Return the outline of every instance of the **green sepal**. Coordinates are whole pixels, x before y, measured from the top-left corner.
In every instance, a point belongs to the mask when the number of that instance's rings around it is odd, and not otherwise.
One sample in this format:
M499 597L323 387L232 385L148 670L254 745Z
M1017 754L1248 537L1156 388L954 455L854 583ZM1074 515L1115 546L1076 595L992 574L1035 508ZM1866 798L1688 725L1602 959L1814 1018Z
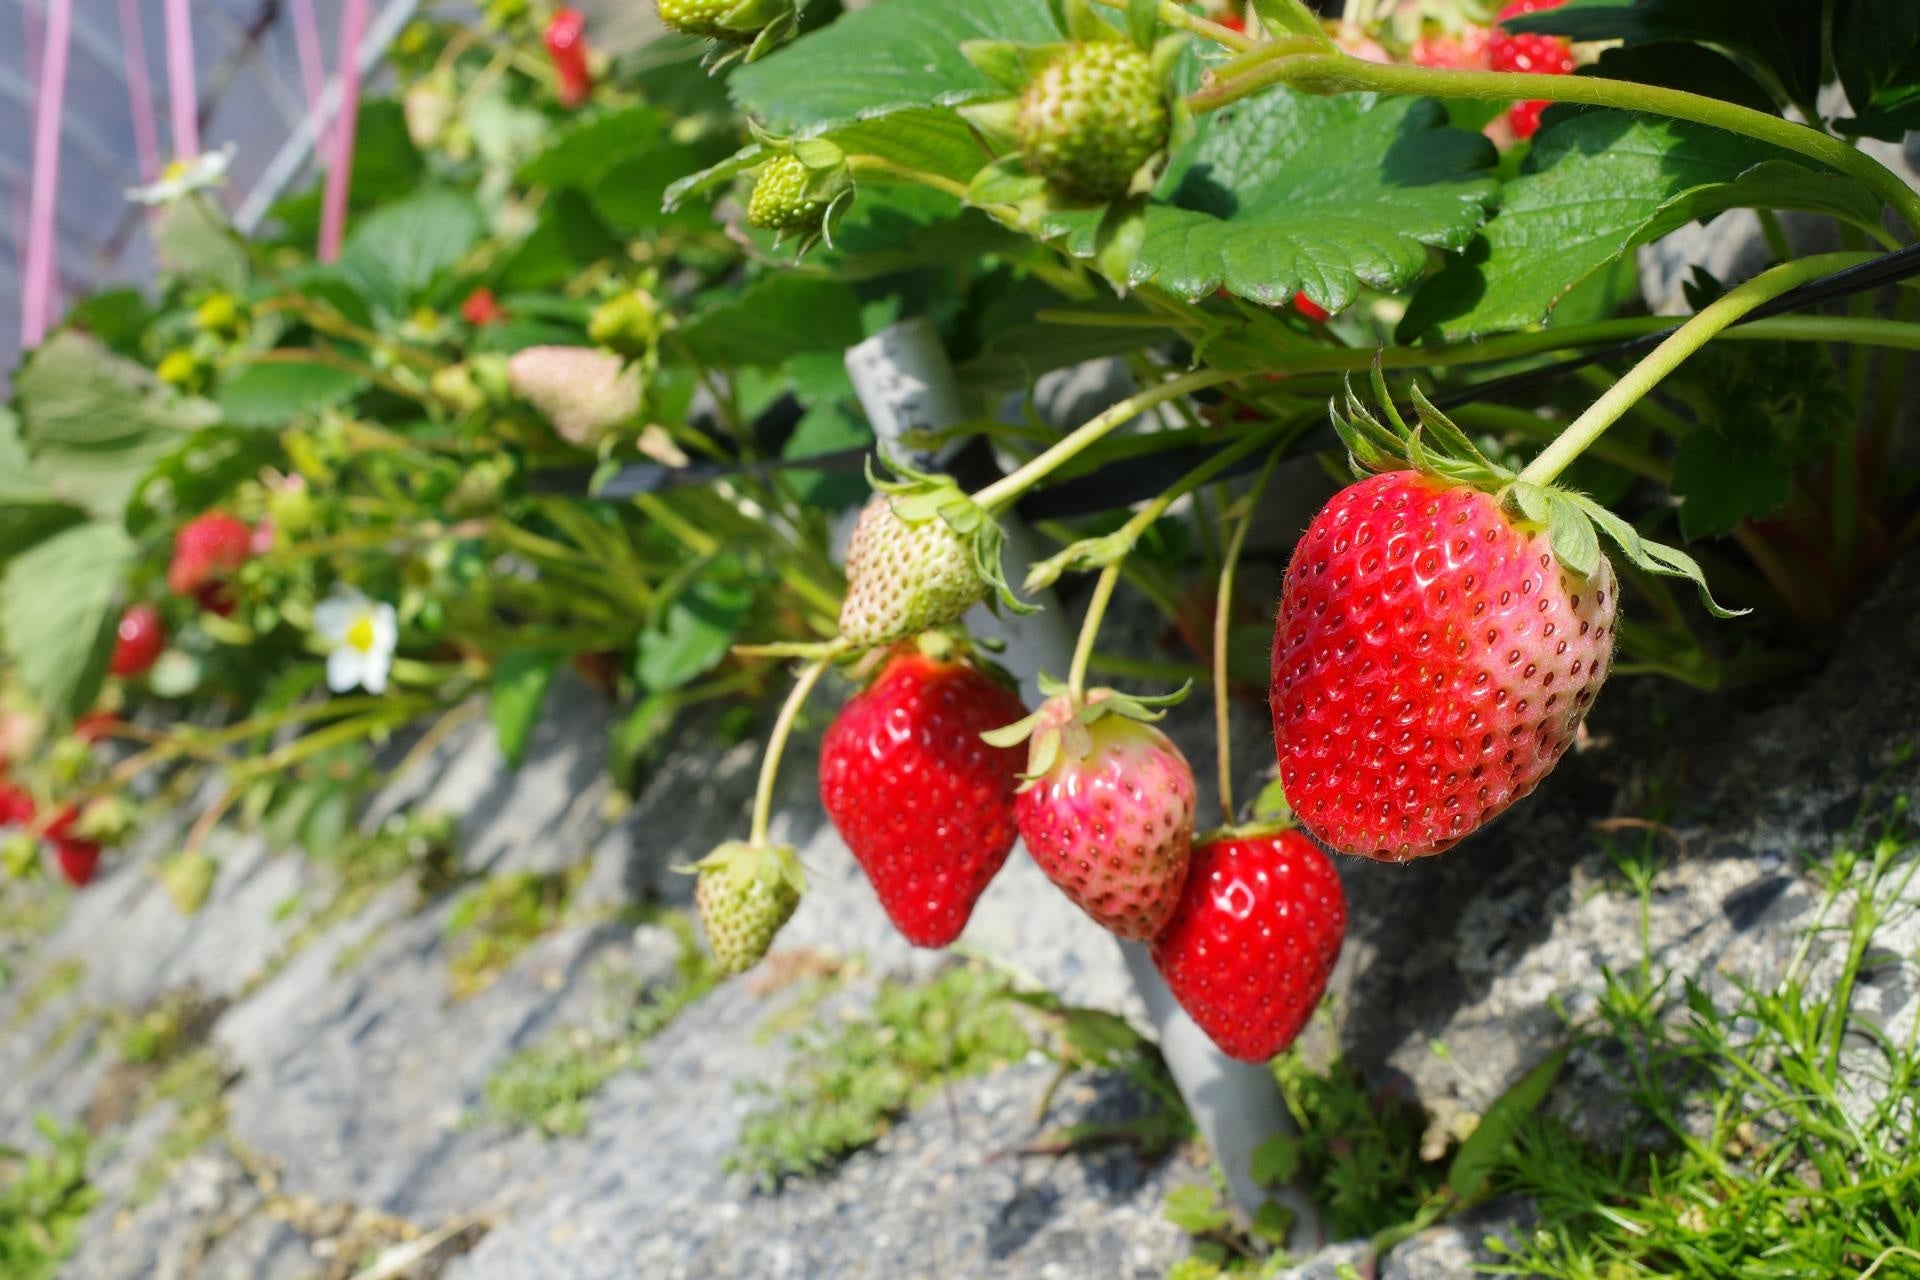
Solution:
M1320 20L1298 0L1250 0L1250 5L1268 31L1275 36L1311 36L1330 46L1333 44Z
M998 40L971 40L960 44L960 51L976 69L1012 94L1019 94L1051 62L1067 50L1063 43L1029 44Z
M1077 541L1054 555L1031 566L1023 583L1023 591L1034 593L1050 587L1069 571L1084 572L1106 567L1125 557L1135 548L1137 541L1124 527L1109 534Z
M1025 218L1030 219L1046 208L1047 186L1044 179L1027 169L1018 156L1006 156L982 168L970 181L967 199L969 203L978 206L1009 205L1019 209Z
M1006 152L1017 150L1018 142L1017 133L1020 110L1018 100L1013 98L999 98L992 100L964 105L957 108L957 113L974 128L995 152Z
M1061 7L1064 27L1071 40L1078 42L1122 41L1127 38L1100 13L1089 0L1065 0Z
M1110 715L1151 724L1163 718L1168 708L1187 698L1193 684L1190 680L1170 694L1154 696L1122 694L1109 688L1094 689L1076 700L1064 684L1042 672L1036 680L1047 700L1038 710L1010 725L981 734L983 742L1006 749L1028 741L1029 755L1023 789L1050 771L1061 759L1082 760L1092 749L1091 727Z
M1683 579L1693 584L1704 607L1716 618L1727 619L1745 615L1751 610L1727 610L1713 598L1701 567L1693 557L1674 547L1644 539L1633 525L1585 495L1566 491L1556 491L1611 539L1632 564L1646 572L1661 576Z
M678 179L665 189L662 207L670 213L691 196L702 194L721 186L737 176L763 163L769 155L770 144L768 140L758 138L724 160L706 169Z
M894 458L885 458L885 465L902 479L889 481L876 475L870 461L867 470L868 483L876 491L889 496L895 517L911 526L935 517L942 519L964 543L971 557L975 574L989 588L989 603L1017 614L1030 614L1038 610L1015 595L1004 573L1004 531L985 509L979 506L951 477L921 472Z
M1134 44L1143 51L1151 52L1154 47L1159 28L1158 0L1130 0L1126 12L1128 34Z

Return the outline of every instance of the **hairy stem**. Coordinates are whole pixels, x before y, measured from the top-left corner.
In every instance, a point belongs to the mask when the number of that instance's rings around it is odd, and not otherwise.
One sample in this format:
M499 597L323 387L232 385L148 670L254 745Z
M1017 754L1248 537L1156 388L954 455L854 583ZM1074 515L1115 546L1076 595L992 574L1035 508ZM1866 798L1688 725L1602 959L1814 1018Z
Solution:
M779 712L767 743L758 780L750 829L750 844L763 847L767 841L775 784L783 751L799 713L808 697L836 655L837 650L816 660L804 669Z
M1237 379L1241 374L1214 370L1200 370L1168 381L1115 404L1010 474L974 494L972 499L990 514L1003 509L1037 483L1118 428L1153 407L1168 400Z
M1761 304L1825 274L1855 264L1870 256L1862 253L1837 253L1816 256L1771 269L1736 287L1694 316L1614 384L1519 474L1522 481L1544 485L1552 482L1614 423L1672 371L1726 327Z
M1098 578L1084 618L1073 656L1068 679L1069 696L1077 703L1084 694L1086 674L1100 627L1121 573L1123 557L1106 567Z
M1600 106L1670 117L1719 128L1778 146L1854 177L1900 213L1906 224L1920 231L1920 195L1871 157L1816 129L1751 108L1684 91L1593 76L1562 76L1505 72L1458 71L1368 62L1333 50L1306 51L1283 44L1260 47L1217 70L1189 100L1195 112L1218 109L1281 81L1317 94L1368 91L1452 99L1497 100L1542 100Z

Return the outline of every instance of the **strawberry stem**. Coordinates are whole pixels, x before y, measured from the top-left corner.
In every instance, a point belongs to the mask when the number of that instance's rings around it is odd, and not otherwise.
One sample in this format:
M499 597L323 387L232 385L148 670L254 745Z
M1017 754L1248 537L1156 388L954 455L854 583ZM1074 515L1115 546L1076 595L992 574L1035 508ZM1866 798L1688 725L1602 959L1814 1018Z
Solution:
M1011 473L973 495L973 501L991 516L1005 508L1037 483L1119 427L1160 403L1212 386L1236 380L1242 374L1217 370L1201 370L1176 378L1140 392L1110 407Z
M1297 44L1280 43L1260 47L1226 65L1187 100L1196 113L1219 109L1281 81L1315 94L1369 91L1453 99L1571 102L1670 117L1726 130L1790 150L1855 178L1896 210L1908 225L1920 231L1920 197L1901 178L1867 155L1819 130L1755 109L1685 91L1594 76L1453 70L1373 63L1327 48L1304 50Z
M1069 671L1068 692L1073 701L1078 704L1084 695L1086 674L1100 627L1117 583L1125 556L1104 568L1098 579L1084 617Z
M757 785L749 841L756 848L766 846L774 788L783 751L802 706L838 652L837 648L808 665L802 672L781 709L768 740Z
M1543 486L1551 483L1597 439L1666 376L1721 331L1758 306L1810 280L1869 259L1871 254L1857 252L1824 254L1777 266L1735 287L1691 318L1615 383L1517 476L1519 481Z
M1188 12L1173 0L1161 0L1158 6L1159 19L1168 26L1186 30L1238 51L1245 51L1253 47L1257 41L1245 33ZM1095 0L1106 7L1124 11L1129 7L1127 0Z
M1228 673L1228 645L1234 582L1238 563L1258 509L1259 500L1283 452L1277 448L1271 453L1254 483L1241 501L1242 509L1224 553L1218 587L1213 633L1212 674L1214 684L1219 795L1225 825L1230 826L1236 822L1236 811L1233 801L1230 734L1231 720Z

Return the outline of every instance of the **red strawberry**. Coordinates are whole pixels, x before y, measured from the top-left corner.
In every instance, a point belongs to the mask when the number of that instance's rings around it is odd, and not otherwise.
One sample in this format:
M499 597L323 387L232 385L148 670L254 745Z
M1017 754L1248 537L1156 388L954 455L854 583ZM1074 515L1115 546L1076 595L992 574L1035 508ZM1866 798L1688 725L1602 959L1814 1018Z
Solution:
M222 586L250 557L251 530L246 523L227 513L209 511L190 520L178 531L167 575L168 588L178 595L195 597L211 609L212 589Z
M1246 18L1240 13L1226 13L1212 19L1216 24L1232 31L1244 34L1246 30Z
M1576 66L1571 46L1564 38L1539 34L1513 34L1496 27L1488 46L1488 65L1495 71L1559 75L1572 74ZM1517 102L1507 113L1506 120L1516 138L1530 139L1537 131L1541 114L1548 104L1541 100ZM1521 15L1558 8L1565 0L1513 0L1498 13L1497 22Z
M874 685L847 702L823 740L819 773L823 806L873 885L888 916L908 941L922 947L945 947L961 934L980 895L1002 866L1016 838L1014 800L1023 756L1017 749L988 746L979 736L1027 714L1016 696L991 677L964 663L938 661L914 649L893 656Z
M1114 695L1101 689L1078 705L1069 694L1054 695L1034 718L1029 783L1016 800L1016 823L1033 859L1064 893L1101 925L1124 939L1145 940L1158 933L1177 903L1186 876L1193 834L1195 795L1192 769L1177 747L1161 731L1126 714L1105 714Z
M95 709L87 712L76 719L73 728L73 737L79 741L86 743L96 742L110 735L119 722L115 714L103 709Z
M1422 36L1413 43L1408 56L1415 65L1433 68L1457 70L1485 70L1490 66L1489 49L1492 33L1485 28L1469 27L1457 34L1442 31Z
M0 828L22 826L31 823L36 813L36 807L32 795L23 789L13 787L5 783L0 783Z
M127 678L143 675L150 670L166 645L167 633L165 623L158 610L150 604L141 603L131 606L124 611L117 626L116 640L110 662L110 671L116 676Z
M101 855L101 847L98 843L76 837L70 834L78 818L78 809L70 805L62 809L44 831L62 875L76 888L84 887L90 883L96 874Z
M1153 961L1182 1007L1226 1054L1242 1061L1263 1062L1288 1048L1316 1008L1341 949L1347 916L1344 889L1329 859L1298 831L1219 837L1197 846L1176 911L1152 944Z
M1295 294L1292 304L1297 313L1312 323L1324 323L1329 317L1329 312L1311 299L1303 291Z
M492 290L482 287L472 291L462 303L460 311L462 320L470 326L483 327L498 323L506 318L506 313Z
M587 45L584 35L586 18L579 10L563 8L556 11L545 30L544 41L558 78L560 103L570 108L582 105L592 94L592 77L587 62Z
M1411 471L1390 471L1350 484L1321 510L1300 540L1287 571L1272 655L1271 701L1283 783L1297 815L1312 833L1339 851L1395 862L1441 852L1531 792L1564 754L1606 676L1612 647L1617 585L1604 555L1590 581L1561 565L1542 530L1520 528L1487 491Z

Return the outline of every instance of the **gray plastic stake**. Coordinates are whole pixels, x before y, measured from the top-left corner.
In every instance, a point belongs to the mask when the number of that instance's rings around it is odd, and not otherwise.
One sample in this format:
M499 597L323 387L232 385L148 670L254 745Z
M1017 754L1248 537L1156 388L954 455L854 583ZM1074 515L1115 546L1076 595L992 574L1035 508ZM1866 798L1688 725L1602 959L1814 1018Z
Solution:
M1309 1197L1292 1187L1262 1189L1251 1177L1251 1153L1265 1141L1298 1133L1271 1074L1265 1067L1237 1062L1225 1056L1183 1011L1153 965L1145 945L1118 943L1170 1070L1202 1136L1217 1161L1243 1221L1267 1201L1276 1201L1294 1216L1289 1249L1305 1254L1327 1242L1324 1223ZM896 443L906 431L944 428L963 419L965 411L953 371L933 326L922 317L899 322L848 351L846 367L877 437L916 468L937 470L939 459ZM1002 664L1019 679L1029 706L1038 705L1037 673L1063 676L1071 660L1073 639L1057 601L1047 594L1033 598L1042 610L1011 625L982 606L967 619L974 633L1006 641ZM1004 518L1008 580L1018 583L1035 557L1033 535L1015 519Z

